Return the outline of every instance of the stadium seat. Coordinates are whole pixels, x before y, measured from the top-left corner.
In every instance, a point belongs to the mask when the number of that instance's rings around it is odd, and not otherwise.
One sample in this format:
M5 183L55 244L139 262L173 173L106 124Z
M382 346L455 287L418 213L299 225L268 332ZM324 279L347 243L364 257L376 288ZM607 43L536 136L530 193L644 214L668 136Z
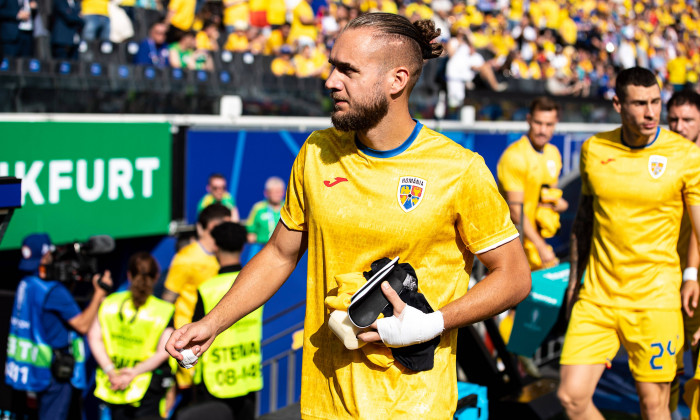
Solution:
M18 60L14 58L10 57L4 57L0 63L0 75L17 75L19 67Z
M140 75L135 66L127 64L108 64L108 73L113 90L122 90L133 89L136 84L136 80Z
M220 89L224 92L229 91L233 88L234 84L234 76L229 70L223 69L216 72L216 76L218 77L218 82Z
M52 63L54 64L54 70L56 87L60 89L66 89L75 90L84 89L86 85L81 74L81 66L79 62L63 60Z
M256 88L262 84L260 82L262 77L261 73L262 69L255 65L257 61L256 57L249 53L234 53L232 63L236 77L236 85L244 92L256 92Z
M135 66L136 79L139 83L139 89L146 91L157 91L161 92L165 91L167 87L168 71L165 69L161 69L151 66Z
M212 54L215 69L218 73L218 80L222 88L230 90L237 86L240 86L240 75L238 74L239 68L233 63L234 59L234 55L231 51L221 50Z
M133 39L130 39L116 45L117 50L118 63L123 64L132 64L136 55L137 55L139 50L139 46L138 42Z
M165 75L164 79L167 83L166 90L177 93L185 91L188 84L189 74L190 71L186 69L169 68L164 71Z
M19 60L19 72L22 85L43 89L53 87L53 69L50 62L41 60L34 58L23 58Z
M210 94L214 94L219 93L218 84L218 80L217 73L204 70L196 70L191 72L190 72L188 80L189 83L196 86L199 93Z
M11 90L17 87L19 84L18 76L19 72L19 64L17 59L5 57L0 62L0 87L4 90ZM4 109L11 105L11 100L0 105L0 108ZM2 112L9 112L6 110Z
M79 47L79 56L81 61L88 62L117 63L121 61L118 52L118 46L108 41L94 40L96 41L82 41Z

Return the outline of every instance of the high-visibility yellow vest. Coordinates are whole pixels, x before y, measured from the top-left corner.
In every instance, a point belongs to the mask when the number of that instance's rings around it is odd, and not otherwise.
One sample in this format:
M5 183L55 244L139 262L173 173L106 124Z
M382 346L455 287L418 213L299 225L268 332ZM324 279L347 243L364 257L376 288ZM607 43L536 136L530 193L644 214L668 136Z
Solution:
M105 299L101 305L98 313L98 317L102 330L102 335L106 350L116 369L131 367L155 354L161 336L174 314L174 305L154 297L150 296L138 310L134 308L130 291L113 293ZM117 404L129 404L139 402L143 397L151 382L152 372L147 372L136 376L125 390L111 391L108 375L99 367L96 373L96 383L95 396L108 403Z
M202 356L196 366L198 370L195 376L195 384L203 381L209 393L218 398L231 398L244 395L262 389L263 383L261 372L262 306L236 323L230 328L219 335L208 350ZM204 311L208 314L232 286L239 272L218 275L202 284L198 290L203 301Z

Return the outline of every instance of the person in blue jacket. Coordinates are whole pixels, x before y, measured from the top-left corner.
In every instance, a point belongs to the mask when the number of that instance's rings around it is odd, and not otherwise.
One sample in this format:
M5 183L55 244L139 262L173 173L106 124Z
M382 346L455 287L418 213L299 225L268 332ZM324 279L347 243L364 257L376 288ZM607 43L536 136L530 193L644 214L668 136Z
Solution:
M94 293L87 307L82 312L64 283L49 278L53 259L53 246L48 234L30 234L24 239L21 249L22 258L18 268L26 274L20 282L15 297L10 324L7 348L7 358L4 381L16 391L12 399L12 411L19 414L27 412L26 399L18 396L30 392L36 394L39 419L67 420L74 389L85 388L84 345L81 336L87 332L95 317L100 304L112 283L109 271L105 271L101 278L102 287L98 283L100 275L93 276Z
M80 0L53 0L53 11L51 19L51 39L52 57L55 59L62 59L77 60L78 56L78 49L80 42L80 35L84 25L84 21L80 14L81 12Z

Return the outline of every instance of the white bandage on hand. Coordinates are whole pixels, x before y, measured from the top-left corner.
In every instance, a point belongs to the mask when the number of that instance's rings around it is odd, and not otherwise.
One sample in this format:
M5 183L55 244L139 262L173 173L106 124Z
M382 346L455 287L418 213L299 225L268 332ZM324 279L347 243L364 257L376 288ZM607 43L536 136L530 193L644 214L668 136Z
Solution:
M394 316L377 320L377 330L383 342L390 347L402 347L422 343L428 341L441 334L444 329L444 320L441 312L437 311L427 314L413 307L406 305L403 311L398 317Z
M686 267L683 273L683 281L697 281L698 279L698 269L694 267Z
M183 360L177 362L184 368L189 369L193 367L198 361L198 357L193 353L191 349L184 349L179 351L183 357Z

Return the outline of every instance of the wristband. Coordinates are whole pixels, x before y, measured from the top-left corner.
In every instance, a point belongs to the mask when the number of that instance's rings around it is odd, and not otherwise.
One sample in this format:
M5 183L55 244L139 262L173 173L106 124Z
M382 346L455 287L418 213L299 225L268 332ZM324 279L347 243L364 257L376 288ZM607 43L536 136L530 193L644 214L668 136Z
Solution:
M114 370L115 368L114 364L111 364L102 369L104 373L107 374Z
M438 311L427 314L413 307L407 305L398 317L394 316L377 320L377 330L383 342L390 347L402 347L422 343L428 341L441 334L444 329L444 321L442 313Z
M698 279L698 268L692 267L687 267L683 272L683 281L697 281Z

